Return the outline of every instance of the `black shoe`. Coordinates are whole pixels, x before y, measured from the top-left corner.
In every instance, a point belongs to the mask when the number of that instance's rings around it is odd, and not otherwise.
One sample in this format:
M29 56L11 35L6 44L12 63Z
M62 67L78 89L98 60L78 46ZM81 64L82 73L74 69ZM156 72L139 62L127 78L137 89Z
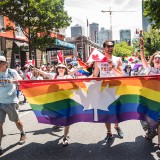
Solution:
M114 136L110 133L107 133L107 137L106 135L105 140L106 143L110 141L113 137Z
M0 157L3 153L3 151L1 147L0 148Z
M119 137L122 138L124 137L124 133L122 131L120 127L116 127L115 130L116 130Z
M53 130L57 130L62 127L59 125L58 126L56 125L52 127Z

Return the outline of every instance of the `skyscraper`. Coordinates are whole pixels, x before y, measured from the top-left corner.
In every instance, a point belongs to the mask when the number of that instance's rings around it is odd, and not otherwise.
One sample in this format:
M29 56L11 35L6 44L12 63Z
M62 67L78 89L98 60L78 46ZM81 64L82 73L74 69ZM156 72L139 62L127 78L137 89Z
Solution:
M99 30L99 24L97 23L92 23L90 24L89 25L89 36L91 40L92 41L96 43L97 43L96 38L97 40L97 33Z
M85 35L84 34L84 29L81 27L83 26L81 26L77 24L77 25L71 27L71 37L76 37Z
M124 30L120 30L120 41L132 42L131 41L131 30L129 29L122 29Z
M100 30L100 31L97 32L97 37L96 41L102 48L104 41L109 40L110 40L110 30L106 30L103 26Z

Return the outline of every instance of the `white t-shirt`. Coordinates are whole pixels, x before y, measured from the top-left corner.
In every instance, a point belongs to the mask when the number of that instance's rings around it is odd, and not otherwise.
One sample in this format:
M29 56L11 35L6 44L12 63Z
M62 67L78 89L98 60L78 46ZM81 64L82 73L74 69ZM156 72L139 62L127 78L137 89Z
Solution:
M68 75L61 76L57 75L56 77L55 75L55 79L72 79L72 76Z
M12 82L10 81L15 80L22 80L22 79L17 72L18 71L16 71L13 69L6 69L6 71L4 72L0 72L0 103L8 104L11 103L18 103L18 100L16 92L16 85Z
M115 77L116 76L112 70L112 69L109 68L109 66L108 62L97 62L98 67L100 70L100 77ZM120 60L120 57L112 56L112 62L115 66L115 68L117 68Z
M31 80L43 80L43 77L39 76L37 77L33 76Z
M145 71L146 75L159 75L160 73L160 68L156 68L149 66L146 68L145 67Z

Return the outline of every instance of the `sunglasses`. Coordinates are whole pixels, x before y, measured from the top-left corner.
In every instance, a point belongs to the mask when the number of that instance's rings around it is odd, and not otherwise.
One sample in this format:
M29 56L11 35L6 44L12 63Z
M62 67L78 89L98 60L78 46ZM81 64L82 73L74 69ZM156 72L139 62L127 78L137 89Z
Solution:
M113 48L115 46L111 45L107 45L106 47L109 48Z
M6 62L4 61L0 61L0 64L6 64Z
M60 69L65 69L65 67L57 67Z
M160 60L160 57L154 57L155 60L158 59Z

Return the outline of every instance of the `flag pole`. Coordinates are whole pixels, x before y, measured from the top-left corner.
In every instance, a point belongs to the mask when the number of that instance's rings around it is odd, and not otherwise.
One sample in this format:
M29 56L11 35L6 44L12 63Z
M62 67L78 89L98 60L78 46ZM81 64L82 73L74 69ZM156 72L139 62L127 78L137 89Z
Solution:
M87 39L89 39L88 36L88 28L89 24L88 19L86 16L87 22Z

